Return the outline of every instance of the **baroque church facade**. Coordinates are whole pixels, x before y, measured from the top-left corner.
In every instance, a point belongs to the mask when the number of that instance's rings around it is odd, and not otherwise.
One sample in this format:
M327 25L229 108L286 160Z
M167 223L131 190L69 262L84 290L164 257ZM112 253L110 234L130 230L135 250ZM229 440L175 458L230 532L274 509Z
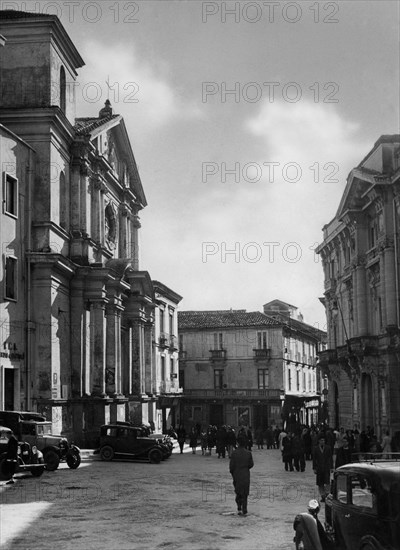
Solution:
M114 113L108 100L97 117L76 118L75 94L78 71L85 63L56 16L4 11L0 14L0 34L6 39L0 50L0 143L3 211L1 220L3 293L0 306L1 326L0 408L41 411L52 421L54 429L72 438L81 445L93 445L101 424L115 421L154 422L157 429L166 428L171 410L176 407L180 392L179 380L166 384L178 372L177 309L181 297L160 282L155 286L148 272L139 268L139 214L147 202L123 117ZM154 320L165 307L173 318L168 329L168 346L160 338L160 324Z
M383 135L378 139L369 153L349 174L346 187L334 219L323 228L325 238L316 251L321 255L325 278L325 292L322 301L326 307L328 334L328 347L319 357L321 367L329 379L329 392L328 399L331 424L365 431L369 425L380 438L388 430L392 435L400 429L400 387L399 364L400 359L399 244L400 208L400 135Z

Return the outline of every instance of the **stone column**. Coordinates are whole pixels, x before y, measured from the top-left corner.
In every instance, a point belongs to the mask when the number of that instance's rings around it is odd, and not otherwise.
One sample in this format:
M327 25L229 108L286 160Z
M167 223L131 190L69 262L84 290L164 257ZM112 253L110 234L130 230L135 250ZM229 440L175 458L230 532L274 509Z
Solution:
M106 346L106 393L109 395L121 395L122 391L121 382L121 309L114 304L107 307L107 323Z
M71 397L78 397L82 395L83 391L83 361L82 352L83 348L82 343L83 333L82 326L84 321L82 314L83 292L84 292L83 281L76 276L75 277L71 284L71 292L70 296L71 304L71 324L70 328L71 350Z
M79 228L82 232L83 236L89 235L91 228L91 201L89 192L89 186L88 167L86 162L81 164L80 177L80 220L80 228Z
M90 378L91 384L91 395L95 396L106 397L105 387L106 343L106 330L105 303L102 299L90 302L90 342L91 346L90 355L91 364L90 366L91 374Z
M83 312L83 320L82 349L82 355L83 377L82 383L83 395L90 395L91 391L91 373L90 369L91 363L91 338L90 315L90 311L85 308Z
M128 223L127 219L128 213L126 206L124 204L120 206L120 219L119 217L120 225L120 237L119 241L120 243L119 250L119 254L121 258L125 258L129 257L128 240L129 240Z
M100 230L101 222L101 214L102 216L101 207L100 192L102 186L98 176L96 175L92 177L91 184L91 209L92 213L91 222L91 237L95 242L100 242L101 236Z
M71 191L70 196L70 202L71 212L70 216L71 230L74 231L79 231L81 227L80 218L80 163L80 159L74 158L72 162L70 177L70 187Z
M152 325L149 321L144 327L144 350L145 354L144 369L144 391L147 393L152 393L153 383L153 368L152 345Z
M130 253L133 260L133 267L135 270L139 270L139 230L141 226L139 217L137 213L135 213L132 218L132 221L130 222L131 232L131 248Z
M132 321L132 325L130 328L131 356L131 393L140 395L144 393L145 382L144 381L144 329L143 322L136 319Z
M384 284L386 319L386 325L397 325L396 300L396 292L395 269L395 255L393 246L389 246L384 249Z
M367 305L367 289L365 268L363 263L359 263L355 269L356 287L355 294L357 317L357 336L363 336L367 334L368 330Z

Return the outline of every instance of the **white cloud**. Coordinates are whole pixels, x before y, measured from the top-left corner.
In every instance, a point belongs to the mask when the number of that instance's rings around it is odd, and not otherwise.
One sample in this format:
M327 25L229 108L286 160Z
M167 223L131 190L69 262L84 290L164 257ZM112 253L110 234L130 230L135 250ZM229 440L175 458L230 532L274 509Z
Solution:
M108 97L116 114L121 114L132 123L135 128L139 129L141 135L151 133L155 129L175 119L186 119L197 118L201 116L201 111L194 104L187 101L180 92L173 88L168 82L166 69L162 62L151 64L140 59L131 44L128 48L122 44L115 44L111 50L106 44L98 42L87 42L83 48L82 55L88 64L80 71L77 98L78 116L96 116Z
M285 300L298 306L305 315L305 321L312 324L317 321L322 328L325 324L323 309L317 298L323 294L323 273L320 258L312 251L322 239L322 226L334 216L344 189L348 173L365 155L371 145L360 139L358 126L342 117L333 105L304 103L300 104L267 103L262 106L257 116L245 122L247 152L250 144L257 153L251 158L237 158L240 165L256 160L263 171L260 181L253 184L243 181L238 184L215 182L204 195L196 197L196 205L189 207L195 216L195 222L186 229L191 238L183 243L181 256L187 258L195 274L194 281L190 282L191 293L198 296L196 307L243 307L249 309L261 309L263 303L276 298ZM281 169L289 163L296 163L302 170L301 178L296 183L286 180ZM265 162L279 162L272 182L268 181L268 171ZM319 181L315 183L316 167L319 167ZM196 298L190 295L191 307ZM293 178L295 174L289 171L287 175ZM186 295L186 288L181 288L182 294Z

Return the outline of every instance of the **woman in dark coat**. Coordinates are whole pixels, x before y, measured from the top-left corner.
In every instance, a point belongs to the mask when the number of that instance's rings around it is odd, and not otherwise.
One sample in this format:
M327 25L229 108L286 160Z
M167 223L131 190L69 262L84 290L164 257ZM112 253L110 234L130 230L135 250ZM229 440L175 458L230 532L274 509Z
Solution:
M198 439L197 430L195 427L192 427L190 434L190 439L189 443L191 448L192 448L192 453L195 454L196 454L196 448L198 443Z
M292 433L289 432L287 436L283 438L282 443L282 461L284 462L285 466L285 470L288 471L288 470L292 471L294 470L293 465L293 458L292 437Z
M181 424L178 429L177 432L177 438L180 449L180 453L182 454L183 453L183 449L186 438L186 432L183 425Z
M234 450L231 456L229 467L230 472L233 478L233 483L236 495L235 500L237 505L238 513L239 514L247 515L247 506L250 484L250 470L254 465L252 454L250 451L245 448L247 444L247 438L239 435L237 440L238 448Z

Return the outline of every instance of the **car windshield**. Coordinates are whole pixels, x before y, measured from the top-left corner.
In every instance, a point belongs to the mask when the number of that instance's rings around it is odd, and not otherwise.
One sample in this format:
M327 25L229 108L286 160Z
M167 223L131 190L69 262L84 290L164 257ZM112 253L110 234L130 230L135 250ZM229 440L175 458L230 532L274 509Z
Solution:
M40 435L46 435L51 434L52 430L52 426L51 423L48 423L44 424L38 424L37 427L37 434Z

